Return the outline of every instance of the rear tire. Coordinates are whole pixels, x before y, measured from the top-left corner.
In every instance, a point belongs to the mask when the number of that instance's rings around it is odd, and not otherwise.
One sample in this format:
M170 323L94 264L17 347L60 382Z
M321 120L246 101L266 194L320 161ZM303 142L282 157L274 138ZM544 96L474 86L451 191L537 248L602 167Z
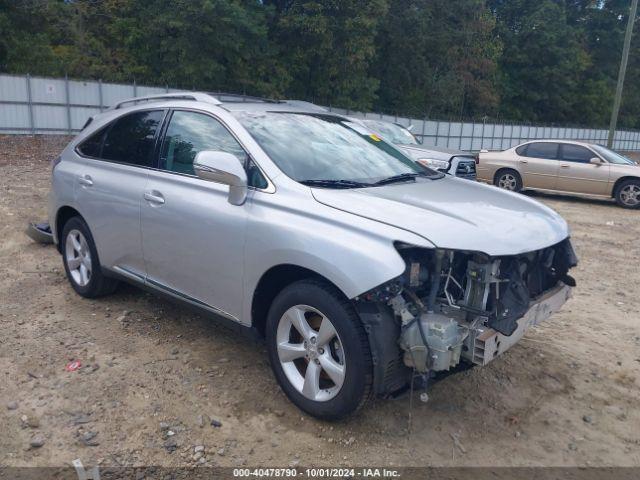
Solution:
M615 199L618 205L624 208L632 209L636 209L640 208L640 180L634 179L630 179L622 182L620 184L616 189L615 194Z
M500 188L510 191L517 192L521 191L523 186L522 179L519 173L512 169L501 169L495 174L494 181L494 185Z
M373 380L373 364L367 336L362 324L351 303L334 287L327 283L315 280L301 280L286 287L273 301L267 318L266 333L267 346L271 365L277 380L285 394L298 408L315 417L326 420L340 419L357 411L364 406L371 395Z
M86 298L94 298L113 293L119 284L116 280L105 277L102 272L94 240L86 223L81 217L76 216L69 219L64 225L61 237L61 248L64 266L68 280L75 291L80 295Z

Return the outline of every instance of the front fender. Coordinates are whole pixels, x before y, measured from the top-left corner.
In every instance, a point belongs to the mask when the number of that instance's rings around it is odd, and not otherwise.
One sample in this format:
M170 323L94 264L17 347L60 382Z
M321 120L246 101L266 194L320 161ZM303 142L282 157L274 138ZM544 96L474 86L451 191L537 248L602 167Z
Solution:
M405 269L405 263L396 250L393 242L398 241L427 248L435 248L433 244L422 237L404 230L322 205L310 198L308 204L304 201L294 207L274 204L275 199L273 195L266 204L256 197L253 203L250 223L247 227L245 265L243 323L251 323L251 304L254 292L262 276L273 267L286 264L302 267L325 277L340 289L346 297L351 299L402 274Z

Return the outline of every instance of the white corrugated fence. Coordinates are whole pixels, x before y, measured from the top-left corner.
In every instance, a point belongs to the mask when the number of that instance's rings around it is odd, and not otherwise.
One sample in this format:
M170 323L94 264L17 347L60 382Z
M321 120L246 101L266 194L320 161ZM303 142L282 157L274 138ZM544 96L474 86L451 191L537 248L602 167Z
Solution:
M117 102L132 97L178 91L168 87L151 87L132 84L120 84L53 78L0 74L0 134L73 134L78 132L89 117ZM419 119L364 112L358 112L329 107L331 111L358 118L380 119L412 127L412 132L426 144L468 151L505 149L530 139L571 139L606 144L608 131L604 129L579 128L570 126L529 125L518 123L496 123L488 121L462 122ZM628 151L640 150L640 131L620 130L615 134L614 149Z

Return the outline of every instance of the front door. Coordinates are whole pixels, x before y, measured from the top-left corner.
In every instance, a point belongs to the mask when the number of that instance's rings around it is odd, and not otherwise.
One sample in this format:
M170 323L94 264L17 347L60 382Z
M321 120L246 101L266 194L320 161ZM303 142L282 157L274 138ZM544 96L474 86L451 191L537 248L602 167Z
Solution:
M203 150L213 150L231 153L244 160L246 153L223 124L208 114L192 111L175 110L171 115L160 151L160 169L150 171L141 210L143 252L147 274L147 282L172 294L231 318L239 319L241 311L245 232L249 202L241 206L232 205L227 201L229 187L201 179L194 175L193 162L197 153Z
M558 173L558 144L550 142L536 142L527 145L526 149L520 156L519 161L521 165L521 169L524 173L523 178L523 183L525 187L552 190L556 188L557 177Z
M606 195L610 192L609 179L609 171L610 167L608 163L596 164L591 164L590 160L598 156L589 149L581 145L569 144L561 144L560 155L560 168L558 180L557 190L575 193L591 194L596 195Z

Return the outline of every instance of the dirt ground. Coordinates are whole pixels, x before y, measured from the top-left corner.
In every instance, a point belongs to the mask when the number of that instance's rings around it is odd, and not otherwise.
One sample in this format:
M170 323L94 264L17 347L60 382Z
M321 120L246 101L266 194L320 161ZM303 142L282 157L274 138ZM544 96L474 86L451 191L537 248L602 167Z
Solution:
M45 219L51 159L64 147L65 137L9 137L0 137L0 423L0 466L65 466L78 457L85 465L134 466L186 466L200 464L226 466L640 466L640 211L624 210L604 201L533 195L568 219L580 263L573 273L578 283L573 299L547 323L528 333L512 350L489 365L447 378L431 387L429 403L403 398L375 402L354 418L338 423L322 423L300 413L282 394L271 373L263 346L161 299L126 285L112 296L95 301L81 299L69 286L55 248L34 243L22 233L28 219ZM79 371L67 372L64 367L77 358L83 365ZM45 442L39 449L29 445L33 440ZM196 453L195 446L204 446L203 454Z

